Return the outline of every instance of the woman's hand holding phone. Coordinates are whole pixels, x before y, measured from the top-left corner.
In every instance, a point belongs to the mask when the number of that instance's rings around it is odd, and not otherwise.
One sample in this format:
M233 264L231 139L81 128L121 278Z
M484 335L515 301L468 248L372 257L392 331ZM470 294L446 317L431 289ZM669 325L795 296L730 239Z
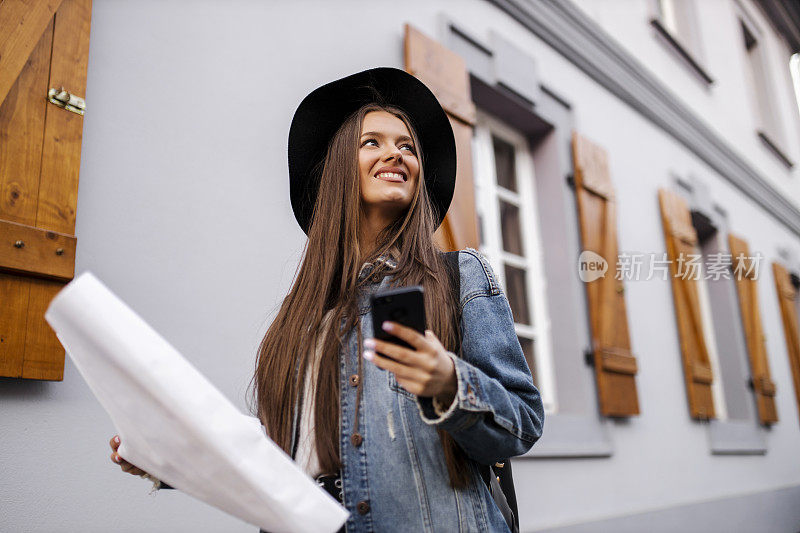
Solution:
M457 381L454 363L438 338L431 330L426 330L424 335L413 329L391 321L383 321L382 329L410 345L415 349L410 349L391 342L374 338L364 340L364 357L380 368L393 372L398 383L409 392L418 396L436 397L442 405L451 405L457 391Z

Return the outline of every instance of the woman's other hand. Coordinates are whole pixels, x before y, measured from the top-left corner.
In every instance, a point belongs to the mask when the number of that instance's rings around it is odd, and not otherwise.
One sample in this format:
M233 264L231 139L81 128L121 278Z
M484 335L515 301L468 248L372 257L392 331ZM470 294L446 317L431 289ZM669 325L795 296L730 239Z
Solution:
M112 461L120 466L122 470L130 474L140 476L146 475L147 473L141 469L130 463L121 457L117 452L120 445L121 441L118 435L116 435L110 439L110 445L113 451L110 457Z
M436 397L442 405L451 405L457 391L457 380L454 363L440 341L431 330L426 330L425 336L412 328L390 321L385 321L382 326L384 330L405 341L416 349L409 349L397 344L374 338L364 340L364 357L379 367L392 372L397 382L409 392L418 396ZM387 358L378 354L386 354Z

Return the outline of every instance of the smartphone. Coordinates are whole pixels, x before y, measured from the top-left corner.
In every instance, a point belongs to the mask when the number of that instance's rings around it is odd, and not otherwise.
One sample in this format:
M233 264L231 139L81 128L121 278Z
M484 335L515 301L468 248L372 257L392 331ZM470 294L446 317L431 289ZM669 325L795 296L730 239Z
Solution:
M382 329L382 322L387 321L392 321L414 329L424 335L425 325L424 288L417 285L381 291L371 295L372 316L374 335L378 339L394 343L410 349L417 349L406 342Z

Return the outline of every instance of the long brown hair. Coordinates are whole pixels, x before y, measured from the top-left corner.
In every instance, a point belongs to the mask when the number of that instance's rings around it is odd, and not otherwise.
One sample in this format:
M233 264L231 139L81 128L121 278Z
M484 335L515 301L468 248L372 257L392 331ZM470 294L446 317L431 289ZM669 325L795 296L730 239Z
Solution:
M347 333L354 327L361 327L357 305L359 289L369 281L358 279L360 267L392 249L399 252L390 286L423 285L427 324L448 350L454 351L458 335L457 302L453 297L444 259L433 238L438 214L427 193L419 141L407 115L396 107L373 103L363 106L345 120L331 139L325 158L318 167L319 187L302 260L291 288L259 347L256 368L251 386L257 414L270 436L286 453L291 455L292 423L296 401L313 354L323 317L328 310L332 310L317 377L315 403L315 444L322 472L335 473L342 467L339 449L339 352ZM401 119L410 131L421 164L417 189L407 210L379 234L374 250L364 258L358 241L359 231L360 188L358 150L364 116L371 111L387 111ZM451 488L464 488L469 484L469 477L465 453L447 432L437 428L447 464ZM378 261L373 272L378 274L390 267ZM346 322L341 330L336 329L344 317ZM359 341L359 358L364 349Z

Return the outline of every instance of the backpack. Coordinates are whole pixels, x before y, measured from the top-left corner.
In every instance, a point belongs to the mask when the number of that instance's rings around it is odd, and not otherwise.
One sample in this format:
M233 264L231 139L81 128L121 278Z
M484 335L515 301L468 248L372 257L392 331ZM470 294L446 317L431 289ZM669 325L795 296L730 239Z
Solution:
M513 481L511 463L509 459L504 462L493 465L481 465L481 475L494 500L504 517L512 533L519 533L519 524L517 503ZM448 266L448 272L455 301L460 302L460 272L458 260L459 251L445 252L445 259ZM457 355L460 350L460 341L461 337L459 333L456 349Z

